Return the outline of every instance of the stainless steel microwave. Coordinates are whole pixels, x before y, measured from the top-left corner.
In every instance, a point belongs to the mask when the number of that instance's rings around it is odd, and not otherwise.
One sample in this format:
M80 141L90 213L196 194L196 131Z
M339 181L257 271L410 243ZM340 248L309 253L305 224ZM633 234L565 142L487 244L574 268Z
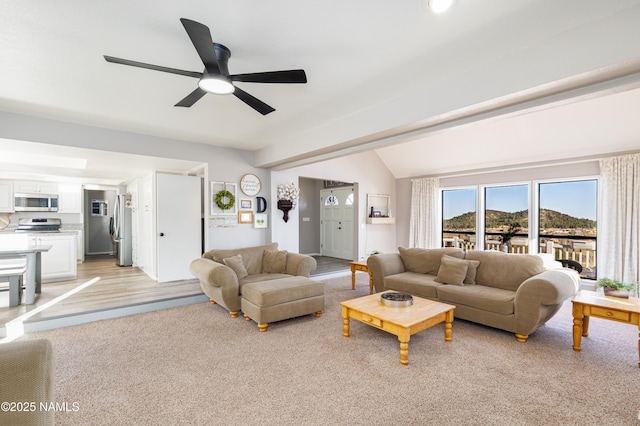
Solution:
M38 194L16 193L14 195L14 203L15 211L55 212L58 212L58 195L52 194Z

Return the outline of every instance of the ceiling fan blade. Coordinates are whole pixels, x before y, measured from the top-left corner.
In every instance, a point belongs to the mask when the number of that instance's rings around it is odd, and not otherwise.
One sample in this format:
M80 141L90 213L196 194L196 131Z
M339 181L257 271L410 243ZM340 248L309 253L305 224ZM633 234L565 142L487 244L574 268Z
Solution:
M203 90L198 87L192 92L179 102L173 106L180 107L190 107L196 102L204 96L207 92Z
M216 56L210 31L208 27L195 21L184 18L181 18L180 20L193 44L204 65L208 72L220 74L220 70L218 65L218 61Z
M276 110L275 109L251 95L235 86L234 95L238 98L257 111L263 115L266 115Z
M297 70L289 70L281 71L263 72L243 74L229 75L232 81L263 83L306 83L307 81L305 70L299 69Z
M202 78L202 73L198 72L182 70L178 69L155 65L129 60L104 55L105 60L108 62L125 65L148 69L175 74L191 77L198 78Z

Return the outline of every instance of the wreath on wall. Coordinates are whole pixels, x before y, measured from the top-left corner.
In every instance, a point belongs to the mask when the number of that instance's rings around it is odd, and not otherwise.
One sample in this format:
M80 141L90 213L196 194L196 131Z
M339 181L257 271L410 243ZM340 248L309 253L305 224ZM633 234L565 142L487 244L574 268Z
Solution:
M230 191L226 190L222 190L217 192L215 198L215 202L218 207L222 210L227 210L231 209L234 205L235 201L235 197ZM225 198L229 200L226 204L224 201Z

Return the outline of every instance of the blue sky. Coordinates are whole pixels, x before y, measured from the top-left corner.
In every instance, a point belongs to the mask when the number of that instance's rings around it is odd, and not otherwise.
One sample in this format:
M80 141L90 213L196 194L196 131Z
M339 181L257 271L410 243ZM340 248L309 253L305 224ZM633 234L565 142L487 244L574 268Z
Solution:
M596 220L596 210L597 182L594 180L556 183L546 183L540 184L540 207L553 210L579 218L584 218ZM511 212L526 210L528 206L528 191L526 185L513 185L515 186L487 187L486 204L487 209ZM466 190L445 191L443 200L444 212L444 218L448 219L476 209L475 189Z

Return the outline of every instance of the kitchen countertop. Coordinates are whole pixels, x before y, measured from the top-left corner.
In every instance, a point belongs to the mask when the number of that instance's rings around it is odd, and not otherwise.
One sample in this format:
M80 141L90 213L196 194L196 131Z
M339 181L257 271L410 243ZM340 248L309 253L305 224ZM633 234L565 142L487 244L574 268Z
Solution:
M77 235L78 230L65 230L45 232L37 231L20 231L18 232L13 229L0 229L0 235L6 234L28 235L26 236L39 235Z

